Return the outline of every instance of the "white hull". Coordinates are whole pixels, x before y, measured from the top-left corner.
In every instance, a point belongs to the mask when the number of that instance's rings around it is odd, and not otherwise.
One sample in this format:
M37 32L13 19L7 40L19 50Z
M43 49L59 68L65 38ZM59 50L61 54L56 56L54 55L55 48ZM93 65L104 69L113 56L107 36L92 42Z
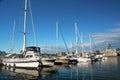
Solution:
M69 63L77 63L78 62L76 57L70 57L69 59Z
M92 60L90 58L80 57L76 60L79 62L88 62Z
M77 60L77 58L76 57L73 57L69 58L69 60Z
M39 62L27 62L29 63L25 62L26 63L22 62L24 63L6 63L7 66L11 65L9 66L14 67L15 64L15 68L16 67L29 68L37 68L39 64Z
M46 58L42 58L41 60L42 66L53 66L54 65L55 59Z
M17 59L13 58L15 59L5 59L3 62L4 65L13 67L17 67L30 68L36 68L40 65L42 65L36 60L32 59L20 58L22 59L15 58Z
M95 58L98 59L102 59L103 55L104 54L99 54L101 55L96 55Z
M108 58L103 55L105 54L100 54L102 55L97 55L96 54L95 59L102 60L107 60Z

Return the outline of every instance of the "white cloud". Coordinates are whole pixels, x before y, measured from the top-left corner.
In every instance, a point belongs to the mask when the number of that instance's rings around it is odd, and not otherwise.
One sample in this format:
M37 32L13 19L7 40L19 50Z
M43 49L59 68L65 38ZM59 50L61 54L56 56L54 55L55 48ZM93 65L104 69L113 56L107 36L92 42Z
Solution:
M117 26L120 26L120 22L119 22L113 25Z
M108 32L100 33L95 33L91 34L92 38L91 36L92 42L92 48L95 48L95 46L98 50L105 49L106 44L109 43L111 44L113 48L115 48L120 47L120 28L116 28L108 30ZM47 52L51 52L55 53L56 51L56 45L50 45L44 46L46 45L41 45L42 50L43 52L47 50ZM83 46L84 45L85 50L89 51L90 46L90 42L84 42ZM61 51L67 51L64 45L62 46L58 46L58 50ZM70 52L71 50L75 51L75 44L73 44L74 48L72 47L70 46L72 45L67 46ZM81 52L81 44L79 44L79 48Z
M92 38L93 38L95 44L98 46L100 45L105 46L106 43L109 43L116 47L120 47L120 45L118 45L120 42L120 28L113 28L115 29L110 29L109 32L103 33L96 33L92 34ZM85 45L88 46L90 45Z
M120 28L116 28L114 29L110 29L110 31L116 33L120 33Z

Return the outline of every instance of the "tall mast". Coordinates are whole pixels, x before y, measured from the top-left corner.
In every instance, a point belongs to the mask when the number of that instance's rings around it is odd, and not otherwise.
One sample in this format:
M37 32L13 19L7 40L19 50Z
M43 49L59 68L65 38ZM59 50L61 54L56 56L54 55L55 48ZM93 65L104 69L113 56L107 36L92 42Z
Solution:
M90 54L92 51L92 41L91 43L92 39L91 41L91 35L89 33L90 45Z
M58 52L58 21L56 21L56 55Z
M82 56L84 52L84 50L83 39L83 33L81 31L81 40L82 52Z
M76 50L75 52L77 55L78 51L78 32L77 27L77 23L75 21L75 27L76 39Z
M26 50L26 17L27 5L27 0L25 0L25 4L24 13L24 37L23 48L23 52L27 51Z

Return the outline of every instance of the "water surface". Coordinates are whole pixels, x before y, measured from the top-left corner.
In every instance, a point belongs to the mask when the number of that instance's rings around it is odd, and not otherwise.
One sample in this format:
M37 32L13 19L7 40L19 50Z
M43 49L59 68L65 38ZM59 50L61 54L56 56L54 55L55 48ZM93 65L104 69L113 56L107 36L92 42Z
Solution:
M35 70L18 69L14 70L16 71L14 72L8 70L5 70L4 67L0 67L0 80L27 80L31 79L44 80L120 80L119 76L120 74L120 56L118 57L109 57L107 61L101 61L90 63L82 63L66 65L56 65L52 67L48 68L41 68L39 71Z

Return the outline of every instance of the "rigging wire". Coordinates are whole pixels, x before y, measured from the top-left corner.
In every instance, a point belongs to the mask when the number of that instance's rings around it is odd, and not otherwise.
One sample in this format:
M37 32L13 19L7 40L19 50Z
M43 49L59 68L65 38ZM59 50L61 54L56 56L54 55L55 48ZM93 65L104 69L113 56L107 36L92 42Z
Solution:
M34 23L32 13L31 3L30 0L28 0L30 11L30 13L32 25L34 37L34 39L36 43L37 50L39 53L38 44L35 31L34 27Z
M61 35L65 45L65 47L67 50L67 51L69 55L69 50L67 46L67 44L63 35L63 33L61 27L59 27Z

